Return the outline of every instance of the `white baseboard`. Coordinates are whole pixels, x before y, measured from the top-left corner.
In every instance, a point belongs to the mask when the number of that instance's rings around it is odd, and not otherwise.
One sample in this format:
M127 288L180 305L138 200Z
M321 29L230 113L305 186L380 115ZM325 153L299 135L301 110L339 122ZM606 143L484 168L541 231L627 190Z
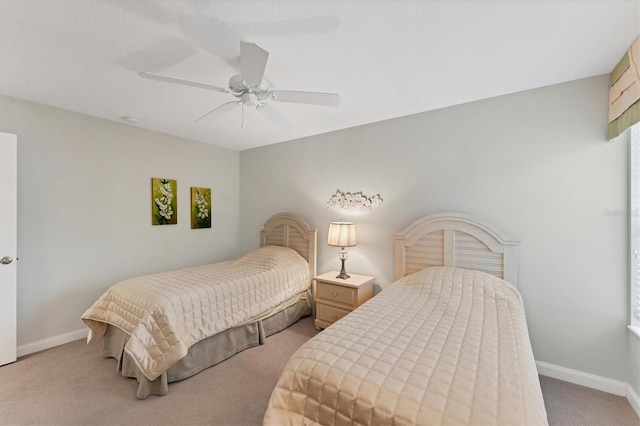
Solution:
M606 378L599 376L567 368L554 365L539 361L536 361L536 363L539 374L576 384L613 394L621 396L627 396L627 392L628 384L624 382Z
M576 370L570 369L539 361L536 361L537 368L539 374L572 383L621 396L625 396L636 413L640 418L640 398L630 384L620 381L610 379Z
M48 349L77 340L88 337L88 329L84 328L76 331L66 333L56 336L31 343L23 345L17 346L17 357L19 357L37 352Z
M630 384L627 384L627 398L629 402L634 409L636 413L640 418L640 398Z

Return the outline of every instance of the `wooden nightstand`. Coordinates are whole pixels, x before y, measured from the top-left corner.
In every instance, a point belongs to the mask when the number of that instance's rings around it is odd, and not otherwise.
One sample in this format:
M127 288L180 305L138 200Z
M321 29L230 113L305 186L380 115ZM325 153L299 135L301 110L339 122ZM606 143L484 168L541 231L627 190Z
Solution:
M354 274L350 274L350 278L346 279L335 278L340 273L336 271L332 271L315 277L315 317L314 326L321 328L325 328L346 315L365 302L373 296L373 287L374 277Z

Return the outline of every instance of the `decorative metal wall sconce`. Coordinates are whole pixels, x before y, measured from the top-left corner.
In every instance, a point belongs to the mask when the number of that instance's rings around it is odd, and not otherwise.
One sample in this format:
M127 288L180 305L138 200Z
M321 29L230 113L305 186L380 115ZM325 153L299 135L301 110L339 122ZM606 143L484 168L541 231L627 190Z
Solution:
M366 213L371 211L382 204L383 200L379 194L369 197L360 192L351 193L349 192L344 193L338 189L337 191L326 204L327 208L334 208L338 207L345 210L358 211Z

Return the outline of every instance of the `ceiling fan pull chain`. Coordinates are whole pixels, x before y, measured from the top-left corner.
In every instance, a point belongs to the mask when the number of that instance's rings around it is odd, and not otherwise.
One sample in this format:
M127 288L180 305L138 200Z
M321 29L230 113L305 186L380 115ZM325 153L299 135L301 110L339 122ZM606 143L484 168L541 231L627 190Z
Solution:
M244 128L244 104L245 103L241 104L241 111L242 109L241 118L241 128Z

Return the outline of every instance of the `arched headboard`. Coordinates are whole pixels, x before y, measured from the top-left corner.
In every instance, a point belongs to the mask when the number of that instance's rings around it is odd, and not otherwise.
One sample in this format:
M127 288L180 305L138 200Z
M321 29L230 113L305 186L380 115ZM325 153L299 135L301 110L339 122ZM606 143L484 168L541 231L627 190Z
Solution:
M500 231L493 226L476 220L470 216L458 213L441 213L420 218L408 226L401 232L394 234L395 246L395 280L429 266L451 266L482 271L504 279L517 287L518 275L518 246L520 241Z
M317 228L311 228L305 220L295 214L289 213L280 213L273 216L266 221L260 233L260 248L268 245L272 245L288 247L296 250L308 261L309 267L310 281L317 275Z

